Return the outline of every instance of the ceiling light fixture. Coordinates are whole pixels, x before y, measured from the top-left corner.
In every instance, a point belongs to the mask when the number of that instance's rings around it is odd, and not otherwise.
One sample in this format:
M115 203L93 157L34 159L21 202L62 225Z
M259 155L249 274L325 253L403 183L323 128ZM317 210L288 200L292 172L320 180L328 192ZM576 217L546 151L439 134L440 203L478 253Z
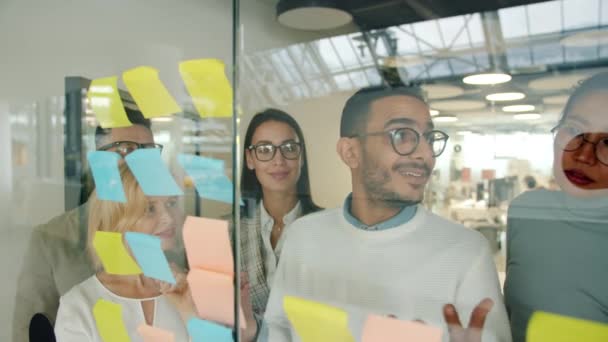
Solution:
M430 110L430 115L432 116L436 116L440 114L440 112L439 111L434 109L430 109L429 112Z
M439 115L441 116L436 116L433 120L436 122L441 122L445 123L454 122L458 121L458 118L456 116L452 115Z
M502 93L496 93L490 94L486 96L486 100L495 102L504 101L511 101L520 100L526 97L527 96L523 93L519 92L506 92Z
M337 0L280 0L276 6L277 20L283 25L295 29L316 31L336 28L347 24L351 22L353 18L351 14L339 6Z
M158 117L150 119L155 122L172 122L173 120L173 118L171 117Z
M537 113L526 113L522 114L516 114L512 117L516 120L535 120L541 118L541 115Z
M502 108L504 112L522 112L531 111L535 109L535 106L533 105L513 105L511 106L506 106Z
M508 82L512 79L511 75L504 73L494 72L496 73L484 73L471 75L463 78L463 82L466 84L475 85L488 85L499 84Z

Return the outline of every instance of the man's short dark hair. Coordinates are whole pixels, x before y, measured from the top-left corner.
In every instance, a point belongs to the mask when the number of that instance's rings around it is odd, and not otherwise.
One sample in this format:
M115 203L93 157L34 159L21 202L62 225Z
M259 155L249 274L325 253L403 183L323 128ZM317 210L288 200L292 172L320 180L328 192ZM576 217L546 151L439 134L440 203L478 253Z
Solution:
M363 133L363 130L367 123L371 103L382 98L392 96L409 96L425 102L422 90L418 87L413 86L409 87L402 86L398 87L390 87L382 85L383 86L376 86L363 88L358 91L347 100L342 112L340 128L340 137L351 137L357 134Z
M150 119L145 118L141 111L129 108L130 107L124 107L128 120L134 125L140 125L145 127L151 130L151 123ZM95 132L95 143L97 148L104 144L104 140L109 136L111 132L111 128L103 128L98 125Z

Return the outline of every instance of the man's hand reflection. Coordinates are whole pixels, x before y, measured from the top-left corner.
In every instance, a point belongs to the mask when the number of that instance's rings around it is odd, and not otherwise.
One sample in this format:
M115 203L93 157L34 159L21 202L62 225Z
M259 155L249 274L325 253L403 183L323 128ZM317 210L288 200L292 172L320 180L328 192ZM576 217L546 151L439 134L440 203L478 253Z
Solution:
M483 329L487 316L493 307L494 303L490 298L485 298L474 308L471 314L468 327L463 327L456 309L452 304L445 305L443 309L443 315L448 326L448 330L450 335L450 342L481 342L481 338Z

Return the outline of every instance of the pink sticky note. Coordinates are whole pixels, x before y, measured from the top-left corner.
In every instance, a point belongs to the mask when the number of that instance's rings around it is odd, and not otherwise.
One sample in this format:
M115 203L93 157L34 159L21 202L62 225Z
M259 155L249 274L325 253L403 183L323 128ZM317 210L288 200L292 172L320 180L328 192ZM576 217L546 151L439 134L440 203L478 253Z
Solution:
M187 277L187 280L190 286L192 297L198 312L201 318L230 326L234 326L234 293L233 276L221 273L199 269L191 269ZM242 308L240 308L239 317L240 325L242 329L246 329L246 324Z
M405 341L412 342L441 342L442 336L442 329L416 322L407 321L403 321L396 319L374 315L369 315L364 326L362 337L362 342L401 342Z
M185 220L183 232L183 237L189 264L191 268L202 268L206 270L218 272L233 275L234 271L233 260L227 221L189 216Z
M161 329L144 324L141 324L137 329L138 334L143 337L144 342L174 342L175 340L174 333L172 332Z

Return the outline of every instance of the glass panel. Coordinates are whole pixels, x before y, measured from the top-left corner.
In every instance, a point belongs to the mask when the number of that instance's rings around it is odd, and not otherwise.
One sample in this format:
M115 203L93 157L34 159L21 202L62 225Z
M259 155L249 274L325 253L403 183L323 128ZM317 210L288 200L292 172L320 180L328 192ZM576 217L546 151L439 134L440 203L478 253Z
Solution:
M493 303L490 315L481 328L465 331L483 341L524 341L534 326L527 324L535 311L549 310L562 316L544 316L555 322L550 332L565 336L564 327L578 317L605 324L605 313L597 307L608 307L604 282L607 238L598 232L608 229L608 153L603 153L608 127L604 108L608 105L608 55L602 34L606 1L554 0L456 15L446 6L441 14L416 8L417 14L434 19L413 23L402 5L361 7L361 0L346 4L357 22L331 29L321 29L319 16L300 21L308 30L286 27L288 17L242 20L244 46L238 59L251 66L239 68L241 122L238 139L243 205L238 223L243 266L249 277L251 309L262 322L259 341L315 340L314 329L301 329L302 312L312 313L312 327L325 327L331 314L339 324L318 330L336 340L366 340L379 322L389 325L418 319L428 323L419 327L454 341L454 330L446 327L454 319L443 312L446 304L454 304L459 316L469 318L474 310ZM259 68L250 56L271 56L278 53L282 62ZM275 38L272 43L259 44L259 29ZM507 73L502 83L482 73ZM250 0L260 4L273 11L267 0ZM391 332L379 327L382 341ZM256 92L255 85L250 79L262 84L263 91ZM488 82L471 82L470 75ZM318 303L337 309L324 311ZM383 21L395 24L381 28Z
M562 27L561 3L557 1L551 1L542 3L530 5L527 8L527 13L529 25L530 35L537 35L560 31ZM545 20L533 20L533 18L539 18L539 16L544 16ZM563 12L568 16L567 15L567 11Z

